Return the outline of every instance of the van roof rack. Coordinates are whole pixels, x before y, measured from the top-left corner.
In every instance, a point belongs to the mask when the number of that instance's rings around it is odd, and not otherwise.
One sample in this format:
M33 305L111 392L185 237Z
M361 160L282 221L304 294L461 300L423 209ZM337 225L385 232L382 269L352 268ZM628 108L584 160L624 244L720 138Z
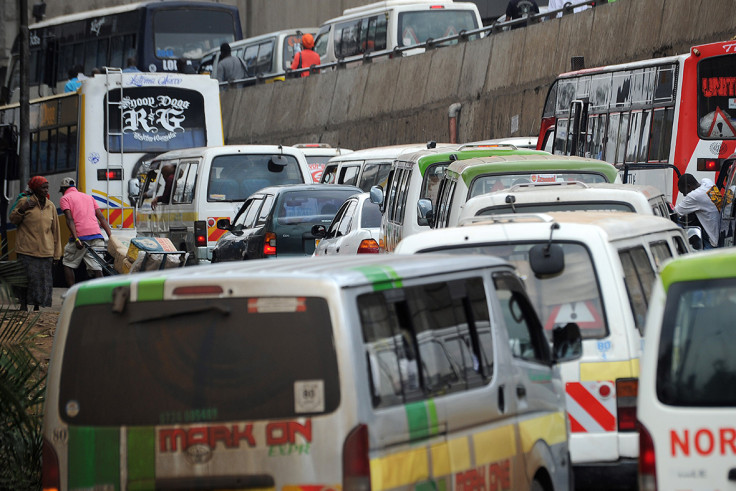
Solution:
M518 150L517 146L510 144L495 144L474 143L472 144L463 144L457 149L461 151L463 150L476 149L488 149L493 148L513 150Z
M510 213L511 214L487 215L469 217L461 220L458 226L467 226L512 223L549 223L554 222L554 218L548 214L542 213L520 213L516 214Z

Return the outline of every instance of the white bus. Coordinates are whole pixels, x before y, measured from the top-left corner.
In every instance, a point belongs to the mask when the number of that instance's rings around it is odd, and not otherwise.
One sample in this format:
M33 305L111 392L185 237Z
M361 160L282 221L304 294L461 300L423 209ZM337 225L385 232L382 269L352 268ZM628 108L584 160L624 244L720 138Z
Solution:
M223 145L223 138L218 85L216 81L202 75L123 73L116 71L85 80L77 92L33 100L30 104L30 176L42 175L50 181L51 201L58 205L60 181L65 177L73 177L79 190L93 196L109 221L113 232L129 236L135 233L134 197L139 189L139 176L145 175L144 164L157 155L166 151L197 146ZM0 146L0 156L5 162L0 173L4 193L0 200L0 232L8 249L2 252L12 252L16 227L8 222L9 209L18 194L25 189L25 183L20 183L17 138L20 114L19 103L0 107L0 126L5 144ZM66 221L62 220L62 238L67 238Z

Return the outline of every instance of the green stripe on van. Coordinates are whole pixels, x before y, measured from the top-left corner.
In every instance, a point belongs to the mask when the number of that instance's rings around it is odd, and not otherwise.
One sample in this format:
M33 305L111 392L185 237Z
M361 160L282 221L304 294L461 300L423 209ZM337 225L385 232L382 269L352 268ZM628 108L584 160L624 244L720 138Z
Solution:
M115 427L111 428L94 428L69 426L69 468L69 489L78 489L108 486L116 491L120 490L120 429Z
M729 278L736 277L736 249L727 248L710 252L687 255L674 259L665 266L660 275L665 291L674 283L712 279Z
M138 282L137 297L137 301L148 301L163 300L163 290L165 278L154 278L142 280Z
M436 407L433 399L426 401L421 401L405 405L410 438L423 438L436 435L438 434L439 428Z
M400 277L392 267L378 265L376 266L364 266L353 268L357 271L361 272L373 285L373 290L378 291L403 287L402 282Z
M130 285L130 279L126 279L116 282L109 282L101 285L89 284L84 284L79 287L75 302L75 306L98 304L108 303L112 303L113 291L117 287Z
M127 456L128 478L128 490L133 491L155 489L155 427L136 427L127 430Z

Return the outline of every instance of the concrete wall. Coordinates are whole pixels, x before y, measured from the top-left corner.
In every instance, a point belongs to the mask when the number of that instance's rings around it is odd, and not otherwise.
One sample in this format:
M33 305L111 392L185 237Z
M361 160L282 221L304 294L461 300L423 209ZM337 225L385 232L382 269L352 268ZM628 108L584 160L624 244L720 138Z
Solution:
M691 45L730 39L734 34L735 0L619 0L613 3L521 29L495 34L483 39L406 58L376 60L372 63L283 82L227 91L222 94L223 119L227 143L271 143L324 142L347 148L357 148L432 140L449 141L448 108L454 102L462 103L458 141L537 134L547 89L557 74L569 70L571 56L584 55L586 66L591 67L688 52Z

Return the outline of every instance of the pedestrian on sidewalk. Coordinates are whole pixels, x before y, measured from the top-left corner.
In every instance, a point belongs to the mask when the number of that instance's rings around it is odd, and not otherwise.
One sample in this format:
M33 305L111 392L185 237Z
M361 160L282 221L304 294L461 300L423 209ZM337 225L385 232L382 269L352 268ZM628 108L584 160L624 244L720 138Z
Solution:
M75 282L75 271L84 259L88 274L92 277L97 278L102 276L102 267L89 251L85 248L85 244L90 247L105 248L105 243L100 229L104 229L109 239L111 235L110 226L93 197L77 190L74 179L67 177L62 180L59 191L62 195L60 206L65 216L67 225L71 233L70 238L64 249L63 263L66 282L70 288Z
M34 306L34 311L38 311L40 307L48 307L52 306L53 284L53 261L61 258L62 251L58 219L56 208L48 195L49 185L48 180L41 176L34 176L28 181L29 195L21 198L11 213L9 219L17 227L15 248L18 259L25 267L28 282L25 291L20 294L20 310L27 310L29 304Z

